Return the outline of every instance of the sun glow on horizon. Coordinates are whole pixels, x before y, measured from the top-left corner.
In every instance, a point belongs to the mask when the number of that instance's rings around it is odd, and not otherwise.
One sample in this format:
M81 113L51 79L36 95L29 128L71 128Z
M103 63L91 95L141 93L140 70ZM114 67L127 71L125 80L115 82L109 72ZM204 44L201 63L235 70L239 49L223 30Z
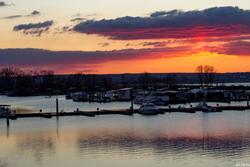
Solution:
M3 25L0 31L0 67L14 66L25 69L47 69L59 74L78 73L95 73L99 74L118 73L135 73L148 72L157 73L180 72L193 72L197 65L206 64L214 66L220 72L246 72L250 71L248 63L250 59L250 27L249 23L250 11L250 4L242 1L232 2L225 1L213 2L206 0L193 3L184 3L168 2L161 0L152 1L148 7L141 7L142 0L131 2L126 0L103 2L97 0L85 1L73 0L75 3L64 1L51 1L47 0L39 2L27 1L22 3L18 0L13 0L13 6L1 6L0 19ZM64 11L67 5L68 10Z

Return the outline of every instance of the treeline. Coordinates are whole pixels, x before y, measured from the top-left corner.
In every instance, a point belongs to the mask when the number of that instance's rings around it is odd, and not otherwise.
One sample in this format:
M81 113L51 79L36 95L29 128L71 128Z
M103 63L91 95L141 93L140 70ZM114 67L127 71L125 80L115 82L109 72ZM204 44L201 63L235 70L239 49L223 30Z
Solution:
M20 68L9 67L0 69L0 93L9 95L18 96L43 95L47 95L64 94L69 92L84 91L89 92L98 91L102 91L127 87L133 87L147 89L145 88L161 86L164 87L168 86L173 87L175 86L176 82L175 78L171 77L165 78L154 78L151 74L147 73L143 73L135 80L129 80L125 75L121 75L121 81L118 83L112 80L112 77L108 75L99 75L89 74L87 75L83 74L61 75L55 75L53 71L45 71L47 70L39 71L29 71L20 69Z
M0 69L0 93L9 95L18 96L43 95L50 95L63 94L71 92L82 91L88 92L101 91L130 87L143 89L160 88L178 89L177 84L181 81L177 79L176 75L169 76L159 77L153 74L147 73L136 74L134 78L125 74L118 75L120 77L119 81L114 80L114 76L110 75L79 74L65 75L55 75L53 71L46 70L38 71L33 70L33 71L24 70L19 68L9 67ZM211 86L215 81L216 69L212 66L201 66L196 67L196 77L198 82L200 82L200 86ZM184 80L188 80L188 78L183 78Z
M39 71L25 71L18 68L12 67L8 67L6 68L2 68L0 71L0 91L7 94L12 95L30 95L36 93L38 94L42 92L49 93L50 91L54 86L54 75L53 71L45 71L47 70Z
M39 71L28 71L22 70L18 68L9 67L7 68L0 69L0 93L5 94L16 96L44 95L64 94L71 91L93 91L97 89L109 89L113 86L112 79L107 76L85 75L81 74L67 75L55 75L53 71L45 71L47 70Z
M215 75L217 71L214 66L206 65L201 65L197 67L196 70L201 87L202 86L207 86L211 85L215 83Z

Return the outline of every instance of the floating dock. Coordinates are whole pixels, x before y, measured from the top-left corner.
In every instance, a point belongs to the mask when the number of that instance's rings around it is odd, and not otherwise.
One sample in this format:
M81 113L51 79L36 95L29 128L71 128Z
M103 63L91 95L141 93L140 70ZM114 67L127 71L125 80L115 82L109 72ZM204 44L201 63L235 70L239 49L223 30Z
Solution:
M35 117L46 118L58 117L73 116L81 116L94 117L100 115L126 115L130 116L136 114L140 114L138 109L133 110L125 109L123 110L110 110L90 111L82 111L66 112L62 112L56 113L58 112L42 113L43 112L35 113L24 113L10 114L9 119L16 120L14 119L21 118L31 118ZM175 112L186 113L195 113L199 111L202 111L202 109L197 107L191 107L189 108L160 108L158 114L162 114ZM250 106L217 106L219 107L215 107L217 112L220 112L228 110L235 110L239 111L250 110Z

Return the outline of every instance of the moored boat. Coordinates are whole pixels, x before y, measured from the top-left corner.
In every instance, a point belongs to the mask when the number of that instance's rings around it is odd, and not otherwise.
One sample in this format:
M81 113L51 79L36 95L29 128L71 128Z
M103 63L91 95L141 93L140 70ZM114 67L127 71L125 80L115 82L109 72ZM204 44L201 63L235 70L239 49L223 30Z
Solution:
M206 103L204 102L200 102L202 103L199 103L196 107L202 111L203 112L208 112L206 113L213 112L220 112L220 110L218 110L218 108L211 106L210 106Z
M6 117L9 110L8 106L9 108L9 105L0 105L0 118L5 118Z
M144 103L144 105L143 103L139 109L139 113L141 114L148 115L155 115L160 113L159 110L159 108L155 105L152 103Z

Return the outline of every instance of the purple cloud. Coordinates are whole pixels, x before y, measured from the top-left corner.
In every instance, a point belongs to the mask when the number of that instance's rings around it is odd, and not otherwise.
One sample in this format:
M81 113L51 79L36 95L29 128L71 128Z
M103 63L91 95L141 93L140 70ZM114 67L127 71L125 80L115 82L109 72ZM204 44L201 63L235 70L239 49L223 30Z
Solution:
M121 40L153 39L176 38L191 38L204 36L207 37L215 37L236 36L244 34L250 34L250 11L241 9L237 7L216 7L203 10L182 11L178 10L174 10L167 12L162 11L153 13L149 16L145 17L133 17L127 16L114 19L93 20L89 20L76 24L73 28L73 30L80 33L91 34L96 34L102 36L108 37L112 39Z
M4 19L15 19L24 17L28 17L39 16L41 13L38 11L35 10L30 13L31 14L25 15L13 15L2 17Z
M170 57L186 55L184 53L189 52L190 47L175 47L173 48L162 48L140 49L126 49L122 50L102 51L53 51L37 49L0 49L0 66L8 66L27 67L31 67L42 68L46 67L50 69L61 69L60 71L66 70L69 66L71 67L94 67L103 63L108 62L117 61L132 60L149 59L153 59L165 57L165 58Z
M31 34L32 35L39 36L43 35L41 34L47 32L54 23L54 21L50 20L52 21L48 21L36 23L22 24L16 25L13 29L13 31L20 31L27 35Z

